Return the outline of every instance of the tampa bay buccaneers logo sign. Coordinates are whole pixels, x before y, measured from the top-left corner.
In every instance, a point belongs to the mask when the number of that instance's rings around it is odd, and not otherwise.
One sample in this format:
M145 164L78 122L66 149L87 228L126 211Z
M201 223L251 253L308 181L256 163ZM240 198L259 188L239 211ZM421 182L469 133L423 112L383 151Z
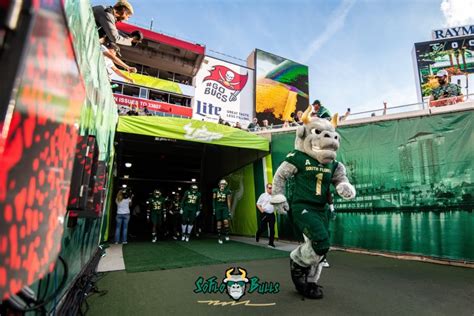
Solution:
M210 74L203 79L203 83L206 81L210 81L206 83L206 88L204 93L212 95L216 97L223 102L233 102L237 100L237 97L245 86L247 82L248 78L248 74L242 75L232 70L225 66L221 65L216 65L209 70Z

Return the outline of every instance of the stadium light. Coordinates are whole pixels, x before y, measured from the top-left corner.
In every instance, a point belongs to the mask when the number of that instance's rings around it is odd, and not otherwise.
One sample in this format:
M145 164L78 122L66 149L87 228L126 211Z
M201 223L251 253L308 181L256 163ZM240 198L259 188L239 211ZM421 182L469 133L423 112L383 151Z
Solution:
M126 168L130 168L132 165L132 163L128 162L126 162L125 165Z
M127 184L123 184L122 187L125 188L127 187Z
M128 179L129 177L129 175L124 175L124 179Z
M191 179L192 182L196 182L196 179L194 178Z

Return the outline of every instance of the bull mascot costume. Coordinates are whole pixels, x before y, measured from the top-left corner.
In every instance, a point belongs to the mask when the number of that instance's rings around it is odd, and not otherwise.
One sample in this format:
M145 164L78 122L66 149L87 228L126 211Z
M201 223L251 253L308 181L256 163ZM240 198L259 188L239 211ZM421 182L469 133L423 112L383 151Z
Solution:
M312 299L319 299L324 296L318 281L322 270L322 263L330 247L328 209L328 198L330 194L330 183L334 185L337 193L344 199L353 199L356 193L354 186L349 183L344 165L336 160L336 155L340 142L340 137L335 130L337 119L333 121L333 125L329 120L309 116L312 107L308 107L302 118L303 124L296 130L295 149L289 153L274 175L272 203L279 214L286 214L289 208L293 225L298 234L302 234L304 242L290 253L290 267L292 280L298 292L305 297ZM289 206L285 194L287 185L289 181L293 182L293 188Z

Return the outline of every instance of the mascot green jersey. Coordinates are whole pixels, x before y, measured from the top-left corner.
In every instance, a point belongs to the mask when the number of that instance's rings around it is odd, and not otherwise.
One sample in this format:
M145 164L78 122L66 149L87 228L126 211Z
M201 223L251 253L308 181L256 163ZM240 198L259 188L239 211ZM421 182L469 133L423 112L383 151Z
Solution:
M298 177L294 177L294 182L293 186L297 188L293 193L291 204L291 208L301 209L306 208L310 209L316 207L322 210L328 202L327 199L333 175L338 164L336 161L325 164L321 164L317 160L298 150L294 150L287 155L285 161L295 166L299 172Z
M290 265L292 280L296 288L303 296L313 299L319 299L324 296L318 282L322 269L322 262L330 247L328 225L328 214L326 210L330 187L330 183L334 185L338 194L345 199L351 199L355 197L356 192L346 176L345 168L343 164L335 160L340 138L335 129L328 120L308 117L312 107L308 107L302 118L303 124L296 129L295 150L289 153L286 158L278 168L274 176L272 197L271 202L280 214L285 214L289 207L284 193L288 183L292 183L291 210L292 220L296 230L302 234L304 242L290 253Z

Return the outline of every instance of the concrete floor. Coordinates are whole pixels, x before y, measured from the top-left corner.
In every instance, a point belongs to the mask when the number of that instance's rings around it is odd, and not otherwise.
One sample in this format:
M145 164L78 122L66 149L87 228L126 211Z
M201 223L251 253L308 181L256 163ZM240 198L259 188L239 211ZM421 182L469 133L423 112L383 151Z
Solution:
M107 272L98 283L99 289L109 291L105 296L94 295L87 300L90 307L88 315L239 315L427 315L474 315L474 269L448 266L337 251L330 251L328 258L332 268L324 269L320 282L324 287L325 297L321 300L305 300L295 292L289 273L289 258L260 260L201 266L178 269L131 273L125 271ZM227 293L195 294L196 282L199 277L208 278L216 276L218 283L222 281L229 266L242 267L248 270L248 278L257 277L263 282L278 282L281 290L275 294L246 293L238 302L249 300L251 304L272 304L268 306L253 306L237 305L217 306L209 305L209 301L232 302ZM277 247L286 247L290 251L295 244L278 243ZM265 248L266 242L261 240L259 245ZM112 247L111 252L118 251L120 247ZM256 243L251 239L244 239L248 243ZM243 237L232 237L237 241Z

